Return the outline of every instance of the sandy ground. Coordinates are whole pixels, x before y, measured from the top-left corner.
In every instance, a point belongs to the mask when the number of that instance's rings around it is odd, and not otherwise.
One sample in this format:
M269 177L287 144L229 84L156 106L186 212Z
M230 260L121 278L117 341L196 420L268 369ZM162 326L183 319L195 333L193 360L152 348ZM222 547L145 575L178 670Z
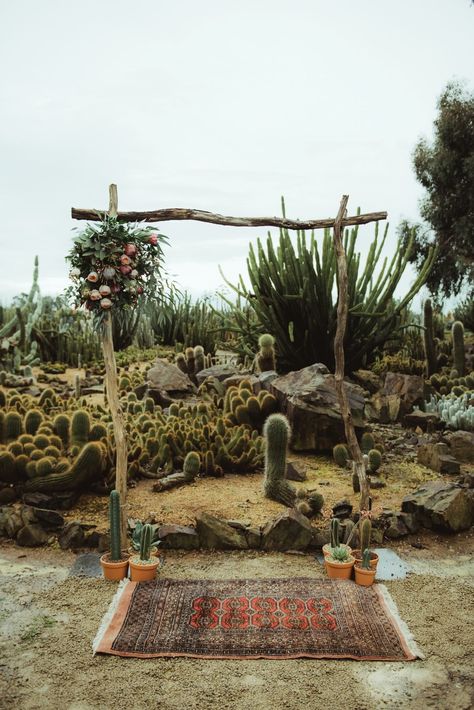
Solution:
M116 587L101 580L66 577L75 555L51 550L22 550L11 544L0 548L0 708L82 710L136 709L243 710L292 709L325 707L369 710L383 708L433 708L465 710L474 706L474 645L471 625L474 611L474 549L472 533L438 541L435 537L427 538L428 549L414 550L405 542L396 549L416 570L405 579L386 584L427 659L408 663L390 663L323 660L255 661L235 661L183 659L123 659L111 656L92 657L91 643ZM174 578L198 578L322 576L321 568L311 555L247 553L189 553L169 552L161 573Z
M129 488L128 496L129 516L144 520L150 515L159 523L194 524L196 514L202 511L227 519L239 520L254 525L260 525L277 516L282 510L281 505L265 498L262 493L263 483L263 472L244 475L229 474L221 478L199 478L193 483L168 491L157 493L152 491L154 480L140 480L135 487ZM288 459L306 466L308 480L301 484L292 482L296 488L303 487L321 493L325 500L323 517L312 521L315 526L325 526L331 515L332 505L344 498L353 502L354 509L358 509L359 495L352 492L351 473L340 468L328 456L292 456ZM416 489L423 481L441 477L432 471L416 463L406 462L391 462L382 466L379 478L387 484L385 488L372 490L373 509L381 512L382 506L399 510L401 501L408 492ZM108 498L95 495L82 495L77 505L65 514L67 519L97 525L98 530L107 530L107 512Z

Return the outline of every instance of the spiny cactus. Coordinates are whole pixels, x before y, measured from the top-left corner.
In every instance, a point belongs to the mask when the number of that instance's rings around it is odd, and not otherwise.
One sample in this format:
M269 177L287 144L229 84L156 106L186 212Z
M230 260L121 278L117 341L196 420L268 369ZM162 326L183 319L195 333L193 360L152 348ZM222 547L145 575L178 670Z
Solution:
M338 518L332 518L330 525L330 547L333 549L338 547L340 543L340 522Z
M380 467L382 462L382 457L380 453L377 449L371 449L368 454L368 471L371 473L376 473Z
M274 371L276 368L274 344L274 337L270 334L262 334L259 338L258 343L260 349L256 356L257 366L260 372Z
M296 497L296 490L290 485L286 479L286 468L287 450L290 427L289 423L285 416L280 414L272 414L266 421L264 427L264 435L266 444L265 451L265 467L264 490L265 496L289 507L294 505Z
M342 468L346 467L347 463L350 459L349 453L346 445L342 444L336 444L333 449L333 457L336 464Z
M81 448L88 442L90 430L90 420L89 413L83 410L79 410L74 413L71 421L70 436L71 445Z
M150 556L152 543L153 531L151 524L145 524L141 530L140 551L139 555L140 557L140 561L146 562L150 560Z
M102 444L95 442L91 442L86 444L71 466L66 471L59 473L52 473L43 477L37 477L26 482L25 486L25 490L29 492L48 492L70 490L76 490L82 487L86 483L92 480L99 480L103 467L105 453Z
M28 411L25 416L24 423L25 432L32 435L36 434L37 431L43 421L43 414L38 410L34 409Z
M110 559L113 562L119 562L122 556L121 551L121 532L120 499L120 493L116 490L112 490L110 494L109 501L110 541L111 539Z
M455 321L452 326L453 356L454 366L457 371L459 377L463 377L465 373L465 358L464 335L464 327L461 321Z
M436 347L434 337L433 312L432 304L430 299L426 299L424 303L424 345L426 364L426 374L428 378L435 373L437 364L436 351Z
M371 569L371 557L370 550L367 548L363 550L361 567L364 569L369 570Z
M6 442L15 441L23 432L22 418L18 413L13 411L9 411L5 416L4 427L4 434Z
M363 454L368 454L370 450L375 448L375 441L373 435L369 432L364 432L361 438L361 442L360 443Z
M186 456L184 461L183 470L184 475L187 481L191 481L195 479L199 472L200 467L201 463L199 455L195 452L189 452Z
M363 550L370 548L370 544L372 528L372 524L370 519L366 518L361 521L360 528L360 549Z

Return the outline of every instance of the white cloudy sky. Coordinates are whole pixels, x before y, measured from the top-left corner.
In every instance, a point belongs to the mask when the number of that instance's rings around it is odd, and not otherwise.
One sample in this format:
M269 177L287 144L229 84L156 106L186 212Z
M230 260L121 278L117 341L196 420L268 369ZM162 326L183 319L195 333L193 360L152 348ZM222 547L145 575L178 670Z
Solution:
M194 207L235 215L279 214L279 195L286 195L288 217L328 217L336 212L341 194L347 191L353 211L359 204L364 211L388 210L393 232L401 217L417 218L420 190L413 176L410 155L419 135L431 135L437 96L450 78L464 78L473 86L473 8L468 0L257 0L134 0L0 0L0 183L2 268L0 298L3 302L29 285L34 254L39 254L42 292L60 291L67 281L65 257L71 237L70 207L106 207L108 183L118 182L120 209L148 209L176 206ZM244 271L248 243L263 232L181 222L162 225L173 243L167 254L168 267L182 285L196 294L220 286L219 263L231 278ZM360 242L369 240L372 226L362 232Z

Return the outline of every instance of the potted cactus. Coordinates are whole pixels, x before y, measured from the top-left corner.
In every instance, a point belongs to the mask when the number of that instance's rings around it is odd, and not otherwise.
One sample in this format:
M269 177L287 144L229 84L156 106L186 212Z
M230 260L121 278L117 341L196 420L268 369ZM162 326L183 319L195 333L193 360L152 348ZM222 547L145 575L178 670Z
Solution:
M325 563L327 574L330 579L342 579L347 580L351 578L353 568L355 560L346 547L339 546L332 549L331 554L325 558Z
M110 532L111 544L110 552L103 555L100 560L105 580L118 581L123 579L127 576L129 559L129 555L121 550L120 519L120 496L118 491L114 490L110 492L109 505Z
M380 557L374 552L370 550L370 545L372 526L370 519L364 518L360 523L360 549L356 549L352 551L352 555L355 557L356 563L360 565L362 561L363 551L369 549L370 561L370 565L375 571Z
M371 564L371 555L370 551L367 547L363 552L361 561L356 560L354 567L356 584L363 586L371 586L374 582L376 570Z
M339 547L347 550L348 553L351 554L351 549L349 545L340 543L340 521L336 518L332 518L330 525L330 542L324 545L322 549L323 554L326 559L331 554L332 550Z
M141 530L140 547L139 555L135 555L130 558L130 572L131 580L136 582L151 581L156 578L157 569L160 563L160 559L151 554L153 545L152 541L153 533L152 525L146 523Z

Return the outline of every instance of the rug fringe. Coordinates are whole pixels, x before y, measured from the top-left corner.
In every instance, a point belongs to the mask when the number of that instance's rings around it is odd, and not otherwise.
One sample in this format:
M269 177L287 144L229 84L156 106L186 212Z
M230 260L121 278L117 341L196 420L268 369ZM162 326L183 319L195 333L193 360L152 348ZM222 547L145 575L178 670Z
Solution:
M396 604L386 586L382 584L378 584L377 586L382 596L387 607L394 618L409 650L412 654L420 659L425 659L425 656L420 649L415 640L414 637L405 621L401 618Z
M103 617L96 635L92 643L93 656L96 655L97 650L108 627L111 622L119 603L121 597L129 582L128 578L121 580L109 606L107 611Z

